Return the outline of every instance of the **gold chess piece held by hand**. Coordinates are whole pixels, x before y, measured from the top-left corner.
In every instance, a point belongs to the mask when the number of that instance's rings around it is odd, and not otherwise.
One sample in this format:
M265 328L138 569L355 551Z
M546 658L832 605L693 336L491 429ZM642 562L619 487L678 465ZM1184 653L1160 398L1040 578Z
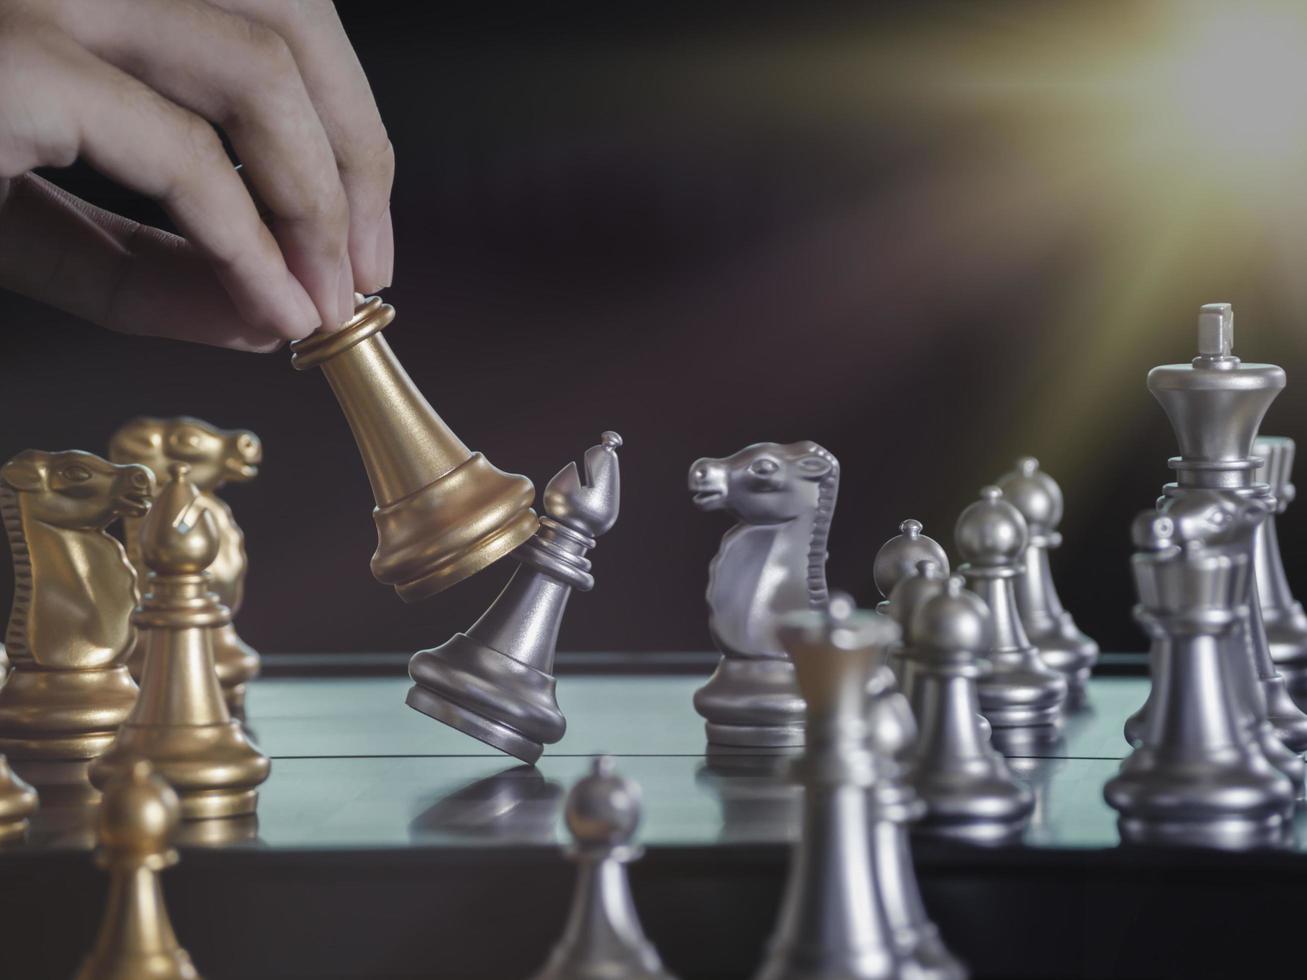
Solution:
M416 601L440 592L512 552L534 535L539 522L533 509L534 489L528 478L501 472L481 454L470 451L431 407L395 357L381 331L394 319L394 308L377 297L356 296L356 314L337 331L319 331L291 345L293 366L298 370L321 366L353 433L374 493L378 546L370 565L377 580L394 587L404 601Z
M12 610L5 638L13 671L0 693L0 750L13 760L43 764L84 763L105 751L134 704L138 691L124 663L136 635L130 617L136 594L136 576L120 543L104 529L119 517L142 517L151 505L153 480L146 467L116 465L89 453L26 450L0 468L0 506L13 558L15 586Z
M112 877L106 911L95 945L76 976L76 980L200 980L190 957L178 942L166 908L159 873L177 862L178 856L171 843L179 821L180 807L177 795L146 760L139 760L119 773L105 786L98 822L98 862Z
M142 630L145 656L140 698L110 748L90 769L91 782L101 790L141 758L148 759L178 793L183 820L243 816L256 811L258 786L267 778L271 764L231 717L214 669L212 633L230 622L230 612L210 589L207 569L220 551L216 523L189 477L186 464L172 464L170 475L140 532L141 552L151 576L132 621Z
M189 476L218 530L219 552L209 569L210 589L235 618L242 604L248 563L243 533L226 502L216 495L225 484L248 482L257 476L264 452L258 436L245 429L226 430L192 417L156 418L140 416L127 422L110 437L109 458L117 463L137 463L147 467L158 477L164 477L173 462L189 465ZM247 683L259 674L259 654L239 636L232 622L213 631L214 656L218 677L231 710L243 711ZM140 549L141 517L124 519L126 550L143 586L149 576ZM139 682L143 665L143 650L139 642L127 665Z

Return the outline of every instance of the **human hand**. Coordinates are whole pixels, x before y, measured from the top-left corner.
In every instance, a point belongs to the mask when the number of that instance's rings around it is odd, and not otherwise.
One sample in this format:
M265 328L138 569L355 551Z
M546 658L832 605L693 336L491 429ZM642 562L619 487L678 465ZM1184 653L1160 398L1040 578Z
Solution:
M389 285L394 262L389 198L394 170L393 152L365 76L330 0L0 0L0 284L111 329L165 336L245 350L270 351L325 324L332 328L352 316L354 291L371 292ZM29 171L38 166L65 166L80 158L116 182L159 201L182 234L178 236L104 211L68 194ZM215 124L229 138L264 216L223 149Z

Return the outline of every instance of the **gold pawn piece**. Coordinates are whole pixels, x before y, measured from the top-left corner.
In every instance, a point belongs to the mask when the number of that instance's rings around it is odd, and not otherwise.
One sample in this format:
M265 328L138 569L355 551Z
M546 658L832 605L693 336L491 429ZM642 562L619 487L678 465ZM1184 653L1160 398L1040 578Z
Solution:
M170 844L178 824L180 806L177 794L156 774L148 761L138 760L106 783L99 813L97 863L109 871L111 879L106 911L95 945L76 976L76 980L198 980L199 976L188 953L180 946L169 918L158 872L176 863L179 857Z
M379 540L371 565L375 578L394 587L404 601L415 601L440 592L510 553L534 535L539 521L531 507L535 491L528 478L499 471L480 453L472 453L437 415L399 363L380 331L394 319L395 309L377 297L356 296L356 314L337 331L319 331L291 345L293 366L299 370L321 365L349 423L370 480L376 504L374 514Z
M192 417L159 418L137 417L122 425L109 440L109 458L116 463L134 463L146 466L159 478L166 474L172 462L190 465L189 477L216 523L220 545L218 556L208 569L211 589L236 617L242 604L248 563L243 534L228 505L215 492L225 484L247 482L257 476L263 448L258 436L247 430L226 430ZM247 683L259 674L259 654L239 636L232 622L213 632L214 656L218 677L230 708L237 714L243 712ZM141 518L124 519L125 548L143 586L149 576L139 545ZM135 679L141 680L143 665L143 646L139 641L127 663Z
M149 510L153 477L143 466L118 466L87 452L26 450L0 468L0 507L13 558L15 588L12 609L5 637L12 670L0 693L0 749L25 775L43 785L64 782L85 784L85 764L107 748L136 701L137 687L123 664L136 636L130 618L136 595L136 577L120 543L104 530L120 516L139 517Z
M267 778L271 764L231 717L216 675L212 644L213 632L230 622L230 612L209 589L208 567L219 553L217 526L189 478L186 464L171 464L169 482L164 485L140 532L141 552L150 573L147 590L132 618L144 635L145 661L140 698L108 751L90 767L91 782L101 790L140 759L148 759L178 793L183 820L251 815L257 806L257 787Z
M0 754L0 842L8 841L24 837L28 828L30 815L35 812L38 804L37 791L13 772L4 756Z

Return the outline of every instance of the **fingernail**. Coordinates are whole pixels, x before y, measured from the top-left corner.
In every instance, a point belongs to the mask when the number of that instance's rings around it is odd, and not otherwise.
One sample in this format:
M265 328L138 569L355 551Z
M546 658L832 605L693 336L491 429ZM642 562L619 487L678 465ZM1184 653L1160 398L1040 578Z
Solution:
M353 317L354 309L354 279L352 267L347 254L342 260L337 282L338 294L338 324L343 324Z
M378 288L385 288L391 285L393 278L394 254L393 222L389 205L383 215L378 227L374 249L374 253L378 278L381 284Z

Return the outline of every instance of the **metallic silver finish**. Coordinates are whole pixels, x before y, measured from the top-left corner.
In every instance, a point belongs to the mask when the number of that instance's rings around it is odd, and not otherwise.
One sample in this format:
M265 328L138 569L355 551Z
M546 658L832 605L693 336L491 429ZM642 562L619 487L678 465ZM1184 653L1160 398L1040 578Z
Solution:
M591 773L574 784L566 803L566 821L575 843L569 854L577 865L578 878L564 934L543 968L532 980L673 980L644 934L634 905L624 864L639 857L640 849L630 845L640 818L640 793L638 785L616 774L611 757L597 757Z
M755 980L808 980L916 977L945 979L964 976L964 968L947 953L921 905L903 823L920 812L920 803L898 779L895 762L874 752L867 719L866 692L873 672L899 634L897 624L882 615L858 611L847 597L833 598L827 611L794 612L780 619L779 634L794 663L799 685L807 704L808 745L794 772L804 786L804 817L800 840L794 850L779 922Z
M1005 500L999 487L987 486L980 491L981 499L967 506L958 518L955 535L958 552L965 561L958 569L968 585L989 607L993 627L989 645L982 655L991 663L991 672L978 680L979 708L991 725L994 745L1008 755L1052 744L1059 740L1067 695L1067 678L1045 665L1024 632L1012 583L1022 572L1022 560L1030 535L1021 511Z
M983 672L982 653L991 646L992 621L988 608L979 597L965 590L961 576L953 576L935 595L919 605L912 618L912 641L909 654L914 683L912 708L919 725L919 736L905 758L906 781L926 804L926 815L915 828L915 833L978 843L1007 843L1021 836L1035 807L1030 789L1014 777L1002 756L992 748L979 722L976 682Z
M921 561L931 561L946 579L949 572L949 559L944 549L938 542L922 533L923 525L915 519L907 519L899 524L899 535L891 538L879 549L873 563L873 578L878 589L885 600L876 607L878 611L892 616L891 603L892 593L902 580L914 574ZM902 643L891 650L888 664L900 689L907 698L911 697L911 680L905 668L904 645L911 641L907 635L909 615L895 617L905 634Z
M707 595L710 631L723 656L712 676L694 695L694 707L704 719L709 746L776 752L792 751L803 745L804 704L795 683L793 667L775 633L775 618L794 610L824 609L828 600L825 571L828 538L838 490L840 465L832 454L811 441L788 444L759 443L723 459L701 458L691 466L688 481L695 505L705 511L724 510L738 521L725 535L710 566Z
M1039 465L1034 457L1023 457L1017 461L1014 469L996 481L1006 499L1022 513L1030 532L1029 544L1025 552L1023 570L1014 583L1018 609L1028 638L1037 648L1044 663L1066 676L1068 681L1068 704L1075 706L1083 702L1090 673L1099 653L1099 646L1077 627L1070 613L1063 607L1053 581L1049 553L1061 545L1062 538L1057 529L1065 510L1061 488Z
M904 578L914 572L922 561L932 561L946 578L949 572L949 560L944 549L938 542L922 533L923 524L915 519L907 519L899 524L900 534L887 540L878 551L873 562L873 579L882 596L888 599L897 584ZM878 607L878 611L886 611Z
M900 626L901 638L890 649L889 662L899 661L892 672L885 667L877 668L869 692L874 713L872 719L874 743L878 751L898 758L911 748L917 737L917 727L911 704L913 686L912 649L914 642L911 627L914 611L925 601L943 590L947 577L935 559L921 559L908 574L898 577L888 599L878 605L877 611L890 616ZM893 690L897 681L898 692Z
M1149 371L1147 385L1166 413L1176 434L1181 454L1168 462L1178 479L1163 489L1165 498L1179 498L1195 490L1213 490L1263 501L1268 511L1275 503L1268 484L1255 482L1255 472L1261 462L1252 455L1252 446L1265 413L1286 383L1284 371L1276 365L1243 363L1233 353L1233 313L1228 303L1203 306L1199 316L1199 355L1189 364L1162 365ZM1268 649L1256 576L1249 576L1248 612L1224 641L1232 650L1243 649L1251 656L1265 702L1264 708L1253 706L1256 713L1265 713L1279 738L1296 754L1307 748L1307 716L1291 701L1283 678L1275 668ZM1253 562L1254 533L1247 534L1248 561Z
M1246 659L1229 656L1226 641L1244 619L1240 607L1248 600L1249 556L1181 534L1181 527L1169 516L1146 512L1135 522L1132 567L1139 599L1136 614L1155 642L1163 635L1169 647L1166 673L1154 678L1154 698L1138 746L1103 790L1107 802L1118 811L1122 840L1132 843L1180 844L1227 848L1280 844L1292 813L1296 792L1292 782L1269 762L1258 741L1248 738L1246 696L1236 675L1250 676ZM1257 502L1225 497L1226 513L1248 525L1256 521Z
M1274 512L1268 517L1257 536L1254 561L1255 574L1270 655L1276 667L1285 678L1291 694L1301 704L1307 697L1307 614L1293 596L1286 576L1278 539L1277 518L1284 513L1297 494L1291 476L1296 447L1293 439L1281 436L1258 436L1251 452L1263 462L1255 472L1254 479L1268 484L1276 502Z
M586 451L584 461L586 476L582 483L575 461L567 464L546 486L543 498L545 514L535 535L511 554L520 565L498 597L472 627L438 647L417 652L410 661L409 673L414 683L406 698L407 705L532 765L542 754L544 745L557 742L565 733L566 721L556 702L553 666L559 629L572 590L591 591L594 582L586 555L619 518L620 476L616 451L623 441L615 432L603 432L600 444Z

